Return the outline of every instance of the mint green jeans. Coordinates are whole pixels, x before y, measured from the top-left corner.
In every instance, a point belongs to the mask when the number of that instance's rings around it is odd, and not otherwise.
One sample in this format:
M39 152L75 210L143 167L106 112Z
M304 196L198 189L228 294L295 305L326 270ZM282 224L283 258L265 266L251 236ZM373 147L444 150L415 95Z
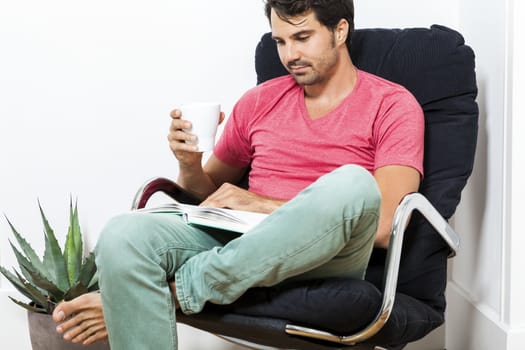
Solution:
M96 249L96 263L98 267L104 314L112 350L177 349L176 319L174 299L167 282L175 280L178 300L182 311L187 314L200 312L206 302L221 304L232 303L248 289L257 286L269 286L294 279L311 279L329 276L363 278L373 246L380 211L380 194L375 181L368 171L358 166L347 165L323 176L272 214L253 230L241 236L229 232L205 230L187 225L178 216L169 214L134 212L116 217L107 224L100 236Z

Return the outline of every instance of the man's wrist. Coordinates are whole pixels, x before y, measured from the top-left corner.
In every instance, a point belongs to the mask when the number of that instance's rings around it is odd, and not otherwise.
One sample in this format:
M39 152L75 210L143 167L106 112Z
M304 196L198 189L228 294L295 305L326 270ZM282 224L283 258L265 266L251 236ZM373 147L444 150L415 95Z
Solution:
M200 164L193 166L189 166L179 165L179 174L177 182L183 189L187 191L198 199L203 200L209 195L216 190L216 187L210 179L206 174Z
M263 202L263 207L261 211L262 212L269 214L276 210L277 209L285 203L287 201L272 198L266 197L264 201Z

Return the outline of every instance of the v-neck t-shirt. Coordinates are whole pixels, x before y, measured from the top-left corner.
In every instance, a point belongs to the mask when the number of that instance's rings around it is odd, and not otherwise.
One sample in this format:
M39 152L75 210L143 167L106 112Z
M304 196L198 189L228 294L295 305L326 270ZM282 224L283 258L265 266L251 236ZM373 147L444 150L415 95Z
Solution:
M422 109L414 97L404 87L358 69L355 88L338 106L327 114L317 119L310 118L306 109L304 87L297 84L291 74L270 80L248 91L236 104L214 149L215 157L232 166L242 168L251 166L249 178L249 190L258 194L281 199L290 199L321 176L347 164L360 165L373 174L376 169L389 165L401 165L415 168L423 176L424 119Z

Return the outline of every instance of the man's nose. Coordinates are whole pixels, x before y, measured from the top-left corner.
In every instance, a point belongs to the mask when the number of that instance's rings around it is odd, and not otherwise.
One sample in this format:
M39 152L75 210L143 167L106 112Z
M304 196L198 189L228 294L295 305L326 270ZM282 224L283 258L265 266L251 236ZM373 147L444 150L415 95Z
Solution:
M292 43L286 45L284 51L285 59L284 61L288 63L291 62L298 60L300 57L300 53L296 46Z

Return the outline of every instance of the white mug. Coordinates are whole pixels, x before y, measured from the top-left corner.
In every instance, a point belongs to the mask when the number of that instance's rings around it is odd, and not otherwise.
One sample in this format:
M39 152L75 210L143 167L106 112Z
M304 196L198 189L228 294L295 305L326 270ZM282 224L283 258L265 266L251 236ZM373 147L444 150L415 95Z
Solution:
M182 115L182 119L190 121L192 125L192 129L184 129L184 131L197 136L197 141L186 141L187 144L196 145L198 146L198 152L212 151L215 144L215 138L219 124L220 112L220 104L216 103L189 103L181 106L180 108Z

